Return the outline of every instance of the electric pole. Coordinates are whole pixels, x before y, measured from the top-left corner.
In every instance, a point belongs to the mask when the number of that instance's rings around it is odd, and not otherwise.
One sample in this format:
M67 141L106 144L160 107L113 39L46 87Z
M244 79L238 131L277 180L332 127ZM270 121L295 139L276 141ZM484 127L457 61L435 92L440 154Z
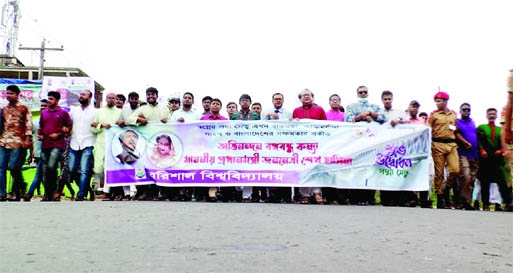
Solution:
M41 47L19 47L19 50L39 50L40 52L40 63L38 75L38 79L42 81L44 64L45 60L44 57L45 51L49 50L58 51L62 51L64 50L63 47L59 48L46 48L45 45L46 41L44 38L41 44Z

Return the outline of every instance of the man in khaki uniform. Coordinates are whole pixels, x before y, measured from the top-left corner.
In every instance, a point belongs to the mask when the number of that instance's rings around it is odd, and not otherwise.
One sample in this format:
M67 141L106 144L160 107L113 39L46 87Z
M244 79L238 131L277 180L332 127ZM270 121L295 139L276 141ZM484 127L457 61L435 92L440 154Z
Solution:
M450 96L444 92L438 92L434 97L437 109L430 114L428 122L432 129L432 155L435 167L435 174L434 178L435 192L437 196L437 208L450 208L448 197L448 191L450 190L460 171L459 158L457 151L458 146L456 142L456 137L455 135L457 114L453 111L448 109L447 102ZM444 169L446 165L449 173L447 178L444 195Z

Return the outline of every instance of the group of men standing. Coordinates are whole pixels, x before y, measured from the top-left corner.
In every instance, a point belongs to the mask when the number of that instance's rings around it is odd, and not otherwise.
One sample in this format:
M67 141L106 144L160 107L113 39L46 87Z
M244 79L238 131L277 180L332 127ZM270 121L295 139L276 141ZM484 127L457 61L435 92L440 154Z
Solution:
M150 122L185 122L193 120L297 120L301 119L330 120L345 122L373 122L381 124L388 123L393 127L403 123L426 124L432 127L432 154L434 165L434 190L437 195L437 208L448 208L455 205L469 210L474 208L471 195L474 181L478 176L483 188L483 209L488 210L489 185L494 182L498 184L507 210L511 210L511 190L506 183L511 179L505 172L504 155L510 155L504 149L504 143L511 141L511 135L502 131L494 124L498 110L491 108L487 110L488 123L476 127L470 116L470 104L465 103L460 106L460 117L448 108L449 94L439 91L434 97L437 110L433 111L427 119L419 113L420 102L413 100L406 111L392 107L393 95L389 90L381 93L382 107L368 102L369 91L366 86L359 86L356 90L358 101L348 105L345 111L337 94L329 96L330 109L326 111L315 103L313 91L306 89L302 90L298 97L302 104L291 112L283 109L284 97L280 92L272 95L273 107L262 111L261 104L255 102L251 110L251 98L247 93L239 97L240 111L235 103L231 102L227 105L228 118L221 114L222 100L208 96L202 99L203 113L196 112L192 107L195 96L189 92L184 93L182 98L171 98L168 105L158 104L158 89L151 87L146 90L146 103L139 104L139 95L135 92L129 93L127 106L124 96L108 92L105 106L97 110L92 103L92 92L86 90L79 94L79 106L72 107L69 113L58 106L60 93L52 91L48 93L48 99L44 101L36 136L32 137L33 125L30 109L18 101L19 87L12 85L7 87L7 99L10 103L2 109L2 133L0 139L0 201L6 201L6 171L10 170L13 180L11 201L18 201L23 197L27 202L32 198L34 185L24 194L21 168L33 141L40 142L41 150L35 182L41 179L46 190L43 201L59 201L63 185L58 183L57 169L66 163L71 178L80 186L75 200L80 201L94 197L93 190L103 187L104 200L128 200L136 198L140 200L188 200L194 198L215 201L221 196L223 201L274 202L327 203L335 204L352 202L359 205L374 204L375 190L347 190L327 188L242 187L208 188L186 188L168 189L155 186L122 187L112 191L104 182L105 132L113 126L144 126ZM419 197L413 192L381 191L381 203L385 205L416 206L419 201L422 207L432 207L428 192L422 192ZM65 151L69 151L69 157L66 162L60 162ZM502 121L511 119L507 107ZM453 203L450 202L450 190L453 190ZM505 122L506 130L512 126Z

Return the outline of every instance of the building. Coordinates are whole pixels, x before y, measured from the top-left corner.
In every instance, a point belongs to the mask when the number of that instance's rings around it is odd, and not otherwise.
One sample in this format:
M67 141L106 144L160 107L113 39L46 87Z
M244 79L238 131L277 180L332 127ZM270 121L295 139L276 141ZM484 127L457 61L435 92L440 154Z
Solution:
M26 66L20 61L16 57L12 57L8 55L0 55L0 78L16 79L35 80L39 79L39 67L35 66ZM89 77L86 73L79 68L63 67L44 67L43 76L75 77ZM103 96L104 87L95 81L94 97L96 102L95 107L99 108L101 104Z

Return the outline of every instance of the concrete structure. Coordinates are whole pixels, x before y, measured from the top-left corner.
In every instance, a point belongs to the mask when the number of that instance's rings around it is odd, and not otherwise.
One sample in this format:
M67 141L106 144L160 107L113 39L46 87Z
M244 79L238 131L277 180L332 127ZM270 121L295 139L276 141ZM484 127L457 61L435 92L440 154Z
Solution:
M39 79L39 67L35 66L26 66L20 61L16 57L12 57L7 55L0 55L0 78L35 80ZM43 71L43 76L75 77L89 77L86 73L79 68L67 67L45 67ZM96 103L95 107L99 108L102 101L104 87L95 81L95 90L94 94Z

